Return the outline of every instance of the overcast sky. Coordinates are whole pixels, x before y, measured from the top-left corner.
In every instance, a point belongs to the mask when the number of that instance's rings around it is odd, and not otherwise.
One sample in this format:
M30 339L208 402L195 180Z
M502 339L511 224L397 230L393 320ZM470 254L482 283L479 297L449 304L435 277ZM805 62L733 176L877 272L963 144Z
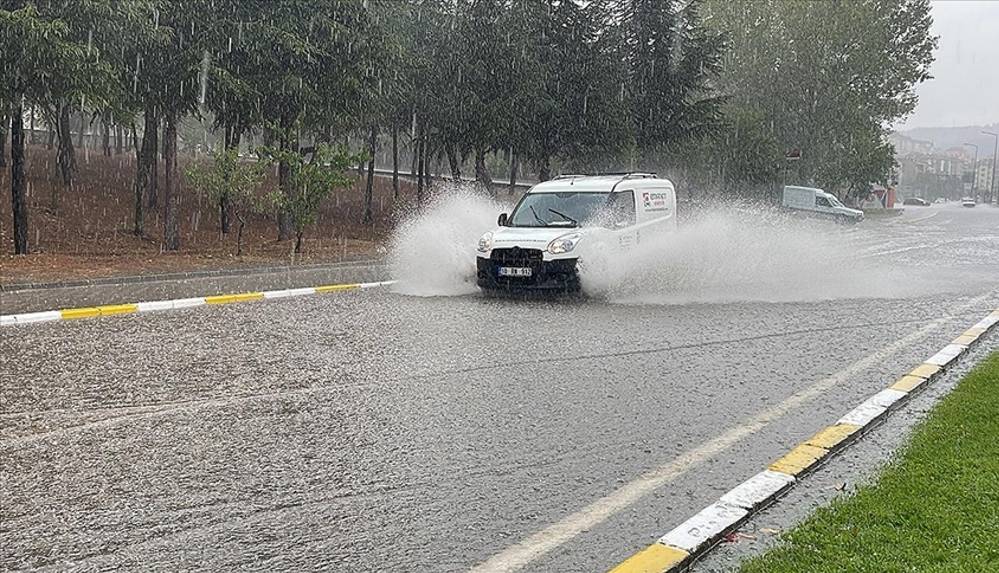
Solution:
M934 78L916 87L919 101L916 111L904 122L902 128L923 127L947 127L994 123L999 122L999 0L933 0L933 33L939 36L939 45L931 71Z

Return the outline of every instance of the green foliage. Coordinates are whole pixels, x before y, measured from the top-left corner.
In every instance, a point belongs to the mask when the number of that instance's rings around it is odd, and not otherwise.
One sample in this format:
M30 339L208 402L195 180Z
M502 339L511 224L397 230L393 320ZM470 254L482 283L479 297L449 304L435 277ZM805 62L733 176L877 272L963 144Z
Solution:
M620 2L625 24L624 31L625 54L629 64L628 96L637 145L642 151L653 151L666 147L674 147L709 133L720 125L723 99L711 88L711 81L720 72L725 36L705 27L700 16L702 1L625 0Z
M848 2L761 0L750 2L708 0L704 7L710 23L730 41L717 87L729 97L729 110L757 116L781 152L800 148L803 159L790 166L789 181L815 184L839 192L885 180L892 164L892 150L886 143L887 127L913 110L916 100L914 86L927 78L937 40L929 32L931 20L928 0L860 0Z
M999 417L995 416L999 404L999 353L993 353L955 387L915 431L910 442L874 484L861 486L853 495L834 501L784 536L782 545L745 563L741 570L746 573L838 572L851 571L905 572L918 571L973 573L996 570L999 559L999 489L995 488L999 472Z
M88 36L79 22L71 19L57 9L62 3L49 4L43 12L34 3L25 3L21 8L13 10L0 8L0 51L3 55L0 65L0 97L9 104L21 96L32 102L45 102L61 99L77 101L85 98L96 99L106 98L111 85L111 69L107 61L102 62L100 48L88 42Z
M275 191L266 196L270 206L279 211L289 213L296 232L300 237L308 225L314 223L321 203L325 199L337 188L342 188L351 184L353 179L346 174L352 165L356 165L362 157L350 154L345 147L320 144L308 160L303 153L275 148L264 149L263 154L271 161L288 165L290 188L285 192Z
M213 154L211 163L192 164L186 171L185 175L194 190L214 204L225 203L237 211L237 216L243 212L262 211L265 205L264 201L257 196L257 191L263 179L267 165L260 162L250 162L241 160L236 149L227 149L219 147Z

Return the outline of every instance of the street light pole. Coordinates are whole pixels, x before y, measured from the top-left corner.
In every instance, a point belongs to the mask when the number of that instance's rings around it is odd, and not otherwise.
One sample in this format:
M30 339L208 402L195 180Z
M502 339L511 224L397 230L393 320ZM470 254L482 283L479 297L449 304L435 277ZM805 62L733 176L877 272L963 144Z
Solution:
M990 191L990 198L992 202L999 204L999 182L996 175L997 167L997 158L999 158L999 133L987 131L982 131L982 133L994 137L995 140L994 145L993 161Z
M973 172L971 193L973 198L977 201L977 172L978 150L978 145L971 143L964 143L965 146L973 147L975 151L973 166L972 172Z

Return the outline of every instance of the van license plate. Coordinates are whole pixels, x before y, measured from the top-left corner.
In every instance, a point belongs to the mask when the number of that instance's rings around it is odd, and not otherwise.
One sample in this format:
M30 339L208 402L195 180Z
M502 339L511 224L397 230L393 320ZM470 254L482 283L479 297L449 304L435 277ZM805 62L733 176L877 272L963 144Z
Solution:
M528 277L532 276L532 268L528 267L499 267L498 272L499 276L524 277Z

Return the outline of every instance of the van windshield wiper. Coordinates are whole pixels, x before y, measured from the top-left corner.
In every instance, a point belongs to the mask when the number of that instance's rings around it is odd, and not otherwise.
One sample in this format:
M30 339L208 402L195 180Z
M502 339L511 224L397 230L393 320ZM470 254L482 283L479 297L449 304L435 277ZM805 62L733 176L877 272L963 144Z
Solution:
M562 218L576 226L579 226L579 222L571 217L553 209L549 208L548 211Z
M548 222L541 218L537 213L533 206L534 205L529 205L530 210L532 213L535 219L543 226L547 226Z

